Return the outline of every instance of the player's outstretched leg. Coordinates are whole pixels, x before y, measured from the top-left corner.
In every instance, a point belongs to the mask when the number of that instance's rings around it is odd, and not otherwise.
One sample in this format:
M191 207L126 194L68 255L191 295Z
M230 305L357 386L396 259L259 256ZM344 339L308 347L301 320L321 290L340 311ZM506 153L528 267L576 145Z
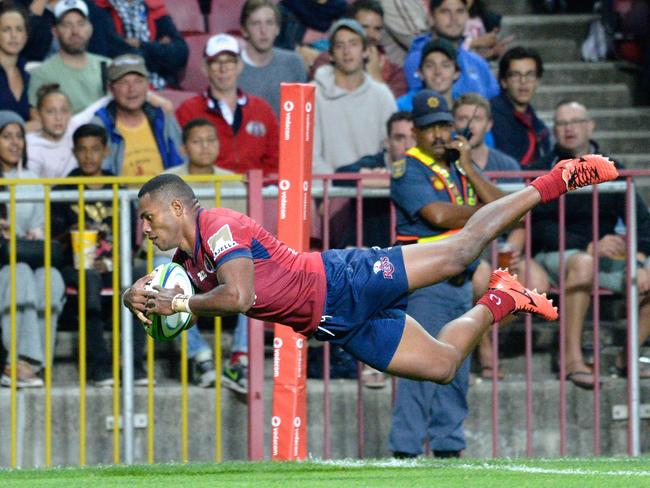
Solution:
M450 382L463 361L474 349L483 335L494 322L498 322L511 313L526 312L538 315L548 320L556 320L557 310L545 295L527 289L505 270L493 271L487 292L477 303L477 305L461 316L445 325L436 338L430 336L414 318L407 316L405 328L401 341L386 371L392 374L413 379L427 380L445 384Z
M454 276L464 271L469 264L476 259L485 247L495 238L504 232L537 204L551 201L570 190L615 179L618 173L613 163L603 156L597 155L586 155L580 158L559 161L549 173L534 180L530 186L501 198L484 206L471 217L461 231L444 240L407 246L403 247L404 262L410 289L412 290L428 286Z

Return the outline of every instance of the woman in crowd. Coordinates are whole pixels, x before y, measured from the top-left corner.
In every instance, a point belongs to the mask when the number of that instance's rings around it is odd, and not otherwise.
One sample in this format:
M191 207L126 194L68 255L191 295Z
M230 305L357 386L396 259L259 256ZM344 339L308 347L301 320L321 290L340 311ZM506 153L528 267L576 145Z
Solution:
M45 294L45 270L40 263L41 257L31 260L30 264L20 261L21 256L15 270L16 286L14 301L16 305L17 360L17 387L39 387L44 385L38 373L45 363L45 325L44 316ZM26 158L25 128L23 119L15 112L0 110L0 169L4 178L34 178L37 176L23 166ZM14 205L16 238L25 241L35 241L42 240L44 236L44 206L42 202L21 202ZM10 277L10 268L4 259L4 264L0 270L0 313L3 345L7 351L11 351L10 305L12 300L9 283ZM53 347L57 321L64 304L64 284L60 273L52 267L50 277L52 345ZM16 194L38 192L42 187L35 185L17 185ZM6 211L0 224L5 247L10 229ZM6 387L11 385L9 360L8 358L0 383Z
M30 119L30 109L27 92L29 80L29 75L25 70L26 60L20 55L28 40L28 14L22 7L3 2L0 6L0 110L10 110L17 113L25 120Z

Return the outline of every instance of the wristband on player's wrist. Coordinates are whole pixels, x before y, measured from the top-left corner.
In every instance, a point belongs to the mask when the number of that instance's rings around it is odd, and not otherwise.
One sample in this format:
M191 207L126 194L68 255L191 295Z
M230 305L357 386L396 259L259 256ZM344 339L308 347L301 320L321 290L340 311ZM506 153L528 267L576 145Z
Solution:
M189 305L190 295L178 294L173 297L171 307L174 312L181 312L192 313Z

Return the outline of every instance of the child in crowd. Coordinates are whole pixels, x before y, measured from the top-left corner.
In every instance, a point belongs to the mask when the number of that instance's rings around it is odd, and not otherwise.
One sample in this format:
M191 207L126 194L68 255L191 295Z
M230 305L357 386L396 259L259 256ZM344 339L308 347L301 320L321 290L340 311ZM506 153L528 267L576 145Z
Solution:
M37 103L36 110L40 119L42 127L40 131L27 133L28 157L28 167L39 177L45 178L54 177L64 177L78 165L72 150L72 133L69 129L72 113L70 101L58 84L48 84L40 87L37 93Z

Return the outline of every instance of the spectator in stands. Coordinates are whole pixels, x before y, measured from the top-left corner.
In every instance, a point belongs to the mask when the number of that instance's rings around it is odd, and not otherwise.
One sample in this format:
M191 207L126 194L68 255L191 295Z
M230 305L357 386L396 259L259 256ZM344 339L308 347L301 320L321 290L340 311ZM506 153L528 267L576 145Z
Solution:
M501 91L499 95L491 100L493 127L492 131L496 148L516 159L524 169L531 164L548 154L551 148L550 133L543 121L539 119L531 103L543 73L543 65L541 57L535 50L522 47L514 47L507 51L499 62L499 82L501 86Z
M238 86L238 79L244 67L241 58L241 50L236 38L226 34L218 34L208 39L205 49L205 67L209 80L208 89L202 94L189 99L182 103L176 113L179 123L184 125L194 118L207 118L216 128L220 145L219 155L215 162L217 166L240 174L252 169L262 169L265 175L277 173L278 167L278 123L271 107L265 100L242 91Z
M367 47L367 39L365 31L359 23L352 19L343 19L336 22L332 27L330 35L330 51L334 64L321 67L316 74L315 81L316 85L313 160L314 173L332 173L340 167L351 163L368 154L373 154L380 150L386 135L385 123L396 109L395 99L386 85L375 81L364 70L364 57Z
M414 37L418 36L426 32L428 28L427 21L427 12L425 6L425 0L381 0L381 4L384 11L384 29L383 42L388 58L397 65L402 66L412 41Z
M497 38L501 24L501 15L489 9L483 0L467 0L468 5L469 19L465 26L464 35L463 47L476 53L488 60L497 59L504 54L509 44L514 38L514 36L508 36L502 39Z
M110 90L114 99L97 111L92 122L103 126L109 132L110 152L104 163L103 168L121 176L132 176L155 175L170 167L182 164L183 159L179 151L181 144L181 131L173 114L169 114L147 102L148 74L143 58L133 55L123 55L114 59L108 68L107 75Z
M42 241L44 234L44 211L43 204L38 202L20 202L9 210L7 205L3 205L0 229L5 247L9 236L9 211L15 215L15 234L24 244L18 243L17 263L15 270L16 287L14 296L12 297L9 283L11 271L5 259L0 270L0 307L3 348L11 352L11 320L10 307L12 299L16 307L17 373L16 387L43 387L43 381L38 375L39 370L45 365L45 332L44 310L45 300L45 270L42 266L43 255L33 256L29 263L20 255L28 252L27 241ZM19 179L24 178L36 178L35 174L30 171L24 166L26 149L25 138L25 125L23 119L14 112L2 110L0 114L0 168L3 178ZM64 285L62 277L56 269L51 268L50 281L52 345L53 350L58 317L64 305ZM15 190L17 195L42 191L39 185L18 185ZM9 361L8 360L0 382L3 386L11 386Z
M384 25L384 12L378 0L356 0L348 7L347 17L354 19L363 27L367 38L367 49L365 60L365 70L375 81L386 84L390 89L395 97L399 97L405 94L407 90L406 80L401 67L392 62L385 56L382 44L382 37ZM332 55L325 50L315 61L310 70L310 78L313 78L317 69L326 64L332 64Z
M188 46L176 28L163 2L159 0L96 0L97 6L105 10L109 14L115 29L110 29L107 33L110 37L108 44L109 51L108 55L112 58L126 54L138 55L144 58L148 69L151 74L151 83L155 89L160 89L168 85L176 86L189 57Z
M422 80L417 77L417 71L421 58L421 54L425 44L432 39L443 38L452 43L458 51L457 60L461 74L456 83L456 88L460 93L475 92L480 94L489 100L498 94L499 88L487 62L477 54L463 48L462 44L464 28L469 17L466 0L430 0L430 19L432 27L432 32L414 38L404 63L404 69L410 90L416 90L422 87Z
M294 50L296 46L301 44L307 28L311 28L321 32L325 32L329 29L333 22L343 16L347 5L346 0L281 0L278 4L282 14L282 22L280 34L276 40L275 46L289 50Z
M36 93L43 84L58 83L70 101L73 113L78 113L103 96L105 92L103 74L111 59L90 53L86 50L94 28L88 19L88 8L85 2L81 0L58 0L54 12L57 20L53 29L60 46L59 52L52 56L32 71L29 89L29 100L31 105L36 105Z
M429 41L423 48L418 71L418 75L423 81L424 87L435 91L444 97L449 107L451 106L454 98L458 97L462 93L458 93L456 82L460 76L460 70L457 60L457 51L453 44L442 38ZM399 110L410 111L412 108L412 101L417 91L411 91L397 100Z
M24 120L30 120L30 107L27 94L30 76L25 70L26 60L21 54L26 44L28 36L28 14L22 7L3 2L0 6L0 110L7 110L15 112Z
M492 113L490 103L483 97L476 93L468 93L462 95L454 101L452 110L456 131L461 132L468 129L471 135L469 139L472 161L483 171L516 171L520 172L521 168L516 160L499 150L488 146L485 142L485 136L493 127ZM497 181L509 181L502 178ZM520 177L514 180L521 181Z
M187 157L187 163L165 171L182 176L191 175L232 175L232 172L218 167L213 164L219 154L219 140L213 124L206 119L192 119L183 126L183 150ZM212 387L216 379L214 362L211 348L200 335L198 327L193 327L187 331L188 356L192 363L192 379L199 387ZM232 387L231 380L237 385L247 380L247 371L240 368L239 361L232 362L232 352L241 349L236 341L237 333L231 352L231 364L225 366L236 370L234 379L232 374L223 382L225 386ZM246 212L246 199L231 199L223 198L220 205L242 212ZM240 182L223 182L221 188L244 188L244 184ZM214 198L200 200L201 206L205 208L212 208L216 205ZM195 183L191 184L194 189L210 187L214 189L214 183ZM167 261L171 260L175 250L164 252L167 257ZM243 346L243 352L248 351L246 341ZM243 340L247 341L247 333ZM163 253L157 251L157 256Z
M469 129L468 134L472 160L483 172L516 171L521 171L520 165L514 159L498 150L487 146L485 137L492 127L491 111L489 102L479 94L469 93L460 96L454 103L452 110L456 132L462 134ZM524 227L517 226L503 239L511 253L511 258L508 264L509 268L527 282L531 288L536 288L541 292L545 292L549 287L544 271L539 264L532 262L528 268L522 259L525 236ZM472 279L473 285L473 294L476 300L487 290L489 280L493 267L491 261L491 247L482 256L481 261ZM493 350L490 333L483 337L478 349L478 355L481 377L485 379L492 379L492 362ZM498 178L497 182L521 182L521 178ZM505 371L500 368L496 376L502 380L505 376ZM525 276L529 269L531 276Z
M419 242L440 241L454 234L480 207L480 203L488 203L500 197L502 193L485 178L471 160L471 147L463 136L453 137L453 118L444 99L432 90L425 89L418 93L413 102L413 117L416 145L408 150L404 159L392 164L391 197L396 206L398 242L403 245ZM463 424L468 409L467 400L469 361L465 360L459 368L453 381L445 385L402 379L397 381L397 392L389 440L389 448L397 458L416 457L422 453L424 440L428 438L430 447L436 457L458 457L466 445ZM471 277L477 262L458 275L447 280L416 291L409 296L407 312L431 334L436 334L447 320L470 309L472 305Z
M85 264L86 308L86 339L88 370L88 379L98 386L112 386L114 382L111 369L112 360L104 336L104 321L110 312L102 303L101 289L112 287L112 250L114 237L112 231L112 210L110 202L85 199L85 230L97 232L97 244L94 260ZM107 131L102 127L94 124L86 124L79 127L73 134L74 154L80 165L66 175L71 178L84 176L89 177L114 176L112 172L101 169L102 161L109 151ZM62 265L62 275L67 286L78 287L79 272L74 263L71 239L71 231L77 230L79 212L77 202L56 202L52 209L52 238L61 242L64 249L64 257ZM133 327L134 349L134 383L141 386L147 385L147 377L144 367L144 354L145 335L142 327ZM111 191L112 185L108 184L84 185L89 190L102 189ZM61 185L54 187L54 191L75 189L77 185ZM141 270L135 275L143 275L145 270Z
M581 388L592 389L597 379L585 361L582 350L582 338L583 324L589 307L593 282L594 239L592 229L592 198L590 194L578 194L567 197L566 226L565 277L566 297L564 312L566 316L566 378ZM599 234L598 238L599 278L601 287L620 293L625 292L626 248L624 230L617 227L617 223L626 221L626 196L622 193L601 193L599 197ZM591 139L596 125L586 109L580 102L564 101L558 104L554 113L554 132L557 142L553 150L530 169L548 169L559 160L600 152L597 143ZM639 317L639 344L643 344L650 334L650 229L650 216L647 206L637 193L636 198L638 255L633 258L638 261L637 282L640 306ZM532 213L533 231L533 251L537 253L534 258L542 264L554 282L558 281L559 264L558 239L559 235L558 208L556 203L542 205ZM625 356L622 352L616 359L614 370L623 376L627 373ZM639 362L639 370L641 378L650 378L650 367L645 363Z
M14 0L13 2L9 1L1 2L7 4L13 4L21 7L28 15L28 20L27 29L29 36L26 44L21 54L28 61L42 61L47 57L51 50L53 38L52 31L52 27L54 24L54 16L51 10L52 0Z
M77 162L72 151L72 133L68 130L71 119L71 106L68 98L60 88L58 84L45 84L39 89L36 103L37 111L42 127L40 131L28 133L26 138L28 150L28 166L37 176L43 178L64 177L77 166Z
M275 40L278 36L281 22L281 13L273 0L247 0L242 7L240 19L243 35L246 40L246 45L242 53L244 68L239 78L238 83L242 90L265 100L270 104L276 117L279 117L280 95L280 83L285 82L301 83L306 81L306 74L304 65L300 56L292 51L273 47Z
M407 150L416 144L413 135L413 124L410 112L400 111L392 114L386 123L387 136L384 141L382 150L375 154L364 156L354 163L337 168L336 173L356 173L377 175L382 177L375 179L364 179L362 185L367 188L386 188L390 187L390 180L386 177L390 174L393 163L403 158ZM391 245L390 235L392 231L386 224L390 209L390 202L386 199L371 198L363 200L363 246L372 246L387 247ZM340 238L337 247L343 247L355 244L354 229L349 227ZM335 184L342 186L351 186L357 184L353 181L342 181ZM350 216L353 221L354 216Z

